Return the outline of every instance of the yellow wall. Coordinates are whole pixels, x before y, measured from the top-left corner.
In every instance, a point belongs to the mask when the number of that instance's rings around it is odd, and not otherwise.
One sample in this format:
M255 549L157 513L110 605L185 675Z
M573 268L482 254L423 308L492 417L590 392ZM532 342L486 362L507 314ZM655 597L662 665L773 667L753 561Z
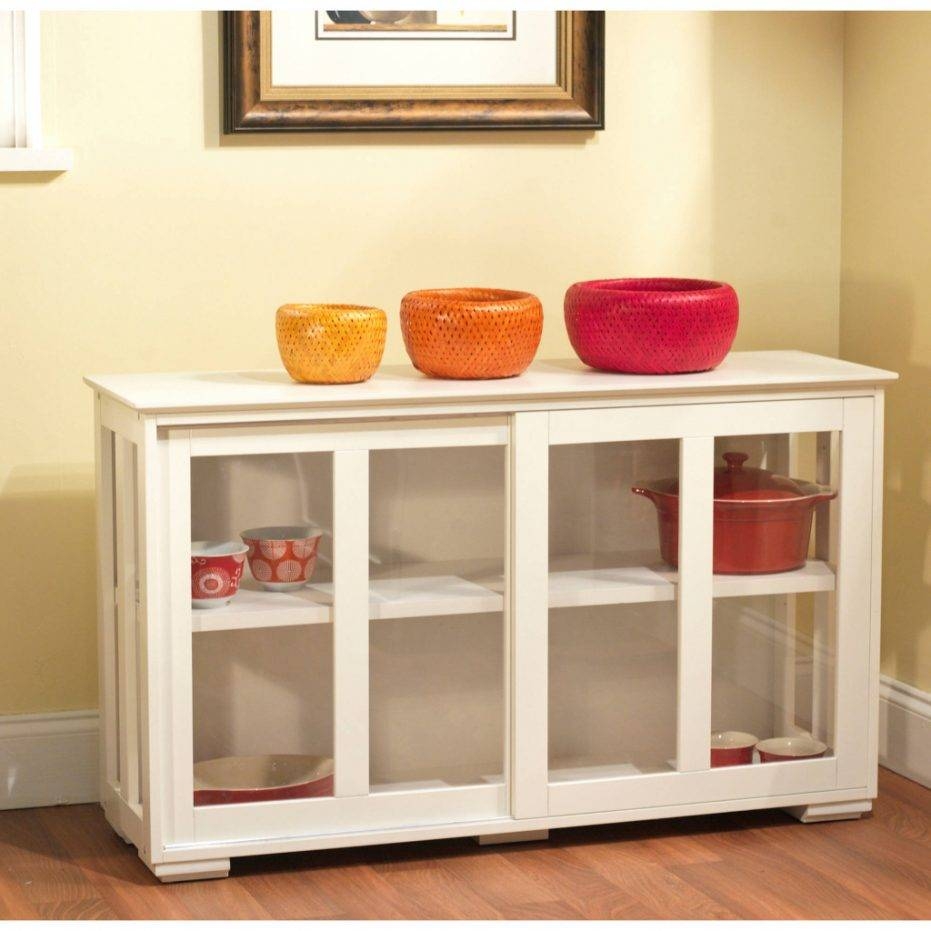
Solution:
M846 16L842 300L840 348L844 357L898 371L902 378L887 393L883 597L882 670L892 676L931 692L931 132L931 70L927 51L931 48L931 15L910 13L856 14Z
M734 283L744 302L737 348L802 348L834 355L838 347L843 18L841 14L610 13L607 22L607 131L601 133L352 135L228 140L219 137L217 16L188 13L57 13L43 18L48 133L75 150L75 170L56 178L3 178L0 182L0 311L5 326L0 415L0 714L95 706L91 394L79 381L86 372L277 367L273 311L285 301L345 300L379 304L391 312L387 362L406 361L395 320L400 296L413 287L482 283L534 290L543 298L546 317L542 356L570 356L562 324L561 295L572 280L609 275L717 275Z

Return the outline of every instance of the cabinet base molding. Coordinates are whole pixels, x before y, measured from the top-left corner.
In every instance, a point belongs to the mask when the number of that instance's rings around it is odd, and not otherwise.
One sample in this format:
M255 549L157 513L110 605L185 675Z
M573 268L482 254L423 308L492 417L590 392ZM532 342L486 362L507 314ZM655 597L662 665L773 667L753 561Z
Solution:
M931 694L908 684L883 675L880 680L879 727L879 760L881 765L931 789Z
M840 820L854 820L871 811L872 807L872 802L868 800L859 801L827 803L788 807L783 810L803 823L811 823Z
M508 844L548 840L549 836L549 831L545 829L541 830L536 830L496 834L489 834L477 835L474 839L481 846L503 844Z
M98 738L98 714L96 710L75 711L10 715L0 715L0 758L3 762L3 778L0 782L0 810L92 802L97 800Z
M214 860L198 860L153 864L149 864L149 868L160 881L164 883L211 879L227 878L230 870L230 859L216 859Z

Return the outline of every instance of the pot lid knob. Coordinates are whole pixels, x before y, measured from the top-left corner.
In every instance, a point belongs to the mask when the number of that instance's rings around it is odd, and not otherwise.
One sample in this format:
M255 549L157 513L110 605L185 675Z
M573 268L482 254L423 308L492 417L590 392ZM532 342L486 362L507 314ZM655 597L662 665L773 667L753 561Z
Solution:
M744 462L749 458L749 454L738 452L726 452L722 455L726 463L726 472L732 472L741 471Z

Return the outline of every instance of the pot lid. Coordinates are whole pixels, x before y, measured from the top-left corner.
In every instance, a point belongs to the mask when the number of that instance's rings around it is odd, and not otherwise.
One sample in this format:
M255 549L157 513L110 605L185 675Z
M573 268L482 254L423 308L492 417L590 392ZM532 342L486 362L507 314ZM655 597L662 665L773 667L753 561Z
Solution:
M816 495L833 494L829 488L778 474L766 469L744 466L750 455L743 452L724 452L723 457L725 465L714 469L714 501L737 501L758 502L780 500L805 499ZM679 491L679 482L677 478L666 478L646 485L655 493L677 496Z
M797 498L806 497L811 493L805 485L791 478L776 474L766 469L744 466L750 455L742 452L726 452L722 455L726 465L714 469L714 499L741 499L761 497L772 498ZM765 491L765 495L758 494Z

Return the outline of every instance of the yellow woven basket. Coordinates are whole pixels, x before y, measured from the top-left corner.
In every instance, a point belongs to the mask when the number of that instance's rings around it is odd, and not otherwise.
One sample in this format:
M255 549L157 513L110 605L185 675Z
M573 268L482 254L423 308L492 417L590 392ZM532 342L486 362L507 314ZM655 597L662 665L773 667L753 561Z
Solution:
M279 308L276 315L276 329L279 352L287 372L294 380L302 383L341 384L365 381L373 375L383 357L387 326L386 314L380 309L366 306L331 304L287 304Z

